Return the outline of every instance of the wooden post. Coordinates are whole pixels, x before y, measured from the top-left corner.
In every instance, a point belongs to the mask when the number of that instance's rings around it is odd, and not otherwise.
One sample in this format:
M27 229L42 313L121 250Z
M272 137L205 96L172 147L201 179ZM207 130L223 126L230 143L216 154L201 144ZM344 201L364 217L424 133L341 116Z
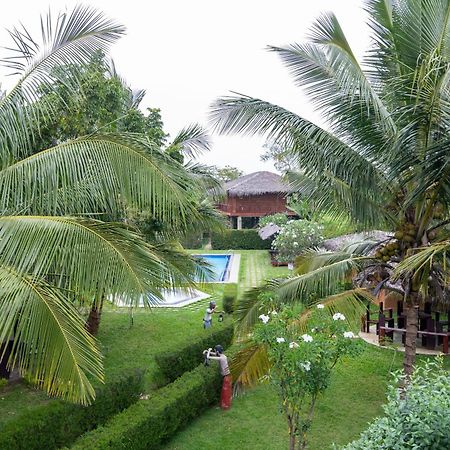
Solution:
M449 336L447 332L447 335L443 337L443 352L444 354L448 354L449 352Z
M436 345L436 336L432 335L427 335L426 338L426 348L432 350L434 350ZM435 332L435 325L434 321L430 316L427 320L427 331L431 332Z

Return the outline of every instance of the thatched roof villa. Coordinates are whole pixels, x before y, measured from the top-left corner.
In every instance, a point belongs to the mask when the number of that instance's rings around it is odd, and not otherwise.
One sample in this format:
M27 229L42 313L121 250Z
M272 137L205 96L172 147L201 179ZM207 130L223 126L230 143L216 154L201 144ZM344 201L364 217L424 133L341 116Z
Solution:
M252 228L257 224L259 217L277 213L295 214L286 208L286 197L290 190L279 175L266 171L260 171L239 177L238 179L225 183L224 188L226 195L224 202L218 205L218 208L230 218L232 228Z

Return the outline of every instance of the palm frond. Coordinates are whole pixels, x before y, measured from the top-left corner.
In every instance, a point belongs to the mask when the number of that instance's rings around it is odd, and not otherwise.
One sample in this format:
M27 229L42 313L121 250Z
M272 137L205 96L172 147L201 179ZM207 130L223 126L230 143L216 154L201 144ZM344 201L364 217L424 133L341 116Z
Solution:
M230 365L230 369L234 383L239 386L254 386L260 381L262 377L268 373L270 366L267 353L264 346L249 341L234 355Z
M183 224L188 216L196 216L195 206L187 201L188 192L195 187L194 181L182 166L154 147L152 143L139 135L129 134L108 134L81 138L63 143L49 149L33 155L0 171L0 208L12 213L20 211L33 214L61 214L94 213L106 211L120 211L124 204L150 210L154 217L170 224ZM86 197L90 192L85 190L81 198L76 195L71 198L63 193L83 183L88 178L94 207L96 201L102 201L106 203L97 205L97 210L86 211ZM68 203L62 205L62 200Z
M80 218L33 216L8 216L0 218L0 263L13 267L18 273L32 274L37 277L45 277L56 285L87 299L107 297L113 301L120 300L136 305L144 296L150 304L160 301L162 289L170 289L177 285L191 283L197 270L195 264L185 259L175 262L175 258L181 257L180 253L168 254L168 249L152 246L146 243L129 227L124 224L102 222ZM188 264L190 269L187 274L181 273L182 266Z
M301 263L297 268L299 274L288 279L280 284L278 292L281 301L292 303L296 302L308 305L313 297L322 298L335 294L338 287L339 283L343 284L347 281L350 274L360 271L363 262L371 259L365 256L356 256L352 254L344 253L321 253L317 254L311 253L306 255Z
M13 73L20 76L16 85L4 96L0 100L0 167L23 155L29 154L33 143L33 137L30 133L42 119L55 113L53 106L49 101L42 101L41 94L43 89L51 89L53 83L64 75L56 68L66 65L76 66L86 64L99 49L105 50L124 33L124 27L107 18L103 14L88 6L77 6L69 13L62 13L54 20L49 13L46 18L41 18L41 43L37 42L25 28L11 30L10 35L14 43L11 56L4 59L3 64L12 69ZM72 80L62 80L69 90L76 92L79 87L75 76Z
M167 150L169 152L176 150L178 150L187 157L192 158L210 150L210 138L207 131L198 124L192 124L179 132L170 145Z
M84 322L77 311L58 289L50 285L43 280L30 275L21 274L2 263L0 267L0 343L14 339L12 352L8 362L11 367L18 366L22 374L28 376L30 380L51 394L71 401L87 404L91 402L95 393L88 376L103 381L103 372L101 356L95 341L84 327ZM5 356L0 354L0 360Z
M274 308L277 304L277 287L283 280L268 280L261 285L247 290L243 295L236 303L234 311L234 317L236 321L235 334L238 339L245 339L248 333L250 333L255 324L258 323L260 314L267 314L269 309Z
M303 332L307 331L307 324L314 309L319 303L332 315L338 312L344 315L346 321L352 329L356 330L360 328L361 318L365 311L367 301L374 303L377 299L365 289L360 288L356 288L325 297L313 303L306 309L302 312L299 318L293 321L293 327L297 327Z

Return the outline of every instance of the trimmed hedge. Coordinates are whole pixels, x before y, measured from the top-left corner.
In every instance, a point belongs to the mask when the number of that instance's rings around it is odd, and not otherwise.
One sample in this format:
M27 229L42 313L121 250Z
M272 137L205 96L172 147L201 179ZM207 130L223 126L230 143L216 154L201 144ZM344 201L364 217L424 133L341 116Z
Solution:
M231 249L238 250L240 249L245 250L267 250L271 248L272 239L262 240L259 236L257 230L251 229L244 230L226 230L220 233L216 232L212 233L211 238L211 245L214 250L227 250Z
M105 449L114 450L122 449L133 450L150 450L160 448L161 443L172 437L175 432L185 426L209 406L217 402L220 396L221 378L218 368L214 365L207 367L200 365L190 372L187 372L173 383L157 391L147 400L142 400L115 416L105 425L85 434L75 444L71 449L78 450L101 450Z
M238 288L236 283L230 283L225 285L223 293L223 310L228 314L233 314L234 310L234 306L237 299L238 293Z
M202 359L202 351L210 347L213 347L218 344L222 345L225 348L229 347L232 343L234 328L233 324L217 325L218 329L211 332L205 331L205 336L191 342L187 345L171 352L167 352L160 354L155 357L157 363L161 371L168 383L172 382L182 375L186 372L191 370L197 366Z
M33 409L23 414L16 419L8 422L3 428L0 434L0 449L28 450L57 449L71 444L81 435L99 425L106 423L108 419L137 401L143 388L143 371L135 371L130 374L122 377L113 382L107 384L97 391L95 403L85 407L57 400Z

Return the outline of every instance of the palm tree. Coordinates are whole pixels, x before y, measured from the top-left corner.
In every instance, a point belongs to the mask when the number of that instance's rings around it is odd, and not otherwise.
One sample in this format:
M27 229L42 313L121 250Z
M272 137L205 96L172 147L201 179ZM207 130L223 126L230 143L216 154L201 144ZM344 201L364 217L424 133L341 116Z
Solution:
M41 44L24 29L14 29L10 34L15 45L14 55L2 61L19 77L14 87L0 97L0 363L10 368L15 366L32 381L51 394L85 404L95 397L92 380L104 380L101 356L95 340L84 328L84 321L77 308L77 301L88 300L128 298L132 305L145 295L152 299L159 299L161 288L169 288L186 279L186 274L173 269L181 268L158 247L145 242L133 228L119 220L124 217L126 207L148 210L155 219L168 224L171 228L183 227L198 214L190 192L195 192L195 180L183 167L158 149L147 138L134 134L95 134L64 142L37 153L32 150L41 122L54 113L51 102L42 101L39 93L43 86L49 88L59 79L57 67L67 65L83 67L98 50L104 51L125 32L124 28L90 7L77 6L70 12L41 19ZM77 76L65 81L68 89L78 91Z
M369 15L372 43L362 64L356 58L335 15L323 14L313 25L308 43L269 48L279 55L290 71L296 83L304 89L326 124L323 128L281 107L259 99L238 95L218 99L212 108L212 119L219 132L259 133L286 149L294 157L301 171L299 191L307 194L319 209L336 214L344 210L361 229L383 228L395 231L395 236L380 253L362 255L346 252L342 255L318 255L305 261L299 274L281 287L278 295L287 300L302 300L308 292L317 288L322 298L333 291L335 283L371 260L387 270L380 271L382 285L387 289L396 289L403 296L407 322L404 367L406 374L412 373L415 360L418 308L421 303L438 298L443 299L447 273L444 265L431 266L427 277L420 276L408 257L416 255L429 245L446 239L450 183L448 158L450 122L450 2L446 0L365 0L365 8ZM396 269L398 262L405 270Z

